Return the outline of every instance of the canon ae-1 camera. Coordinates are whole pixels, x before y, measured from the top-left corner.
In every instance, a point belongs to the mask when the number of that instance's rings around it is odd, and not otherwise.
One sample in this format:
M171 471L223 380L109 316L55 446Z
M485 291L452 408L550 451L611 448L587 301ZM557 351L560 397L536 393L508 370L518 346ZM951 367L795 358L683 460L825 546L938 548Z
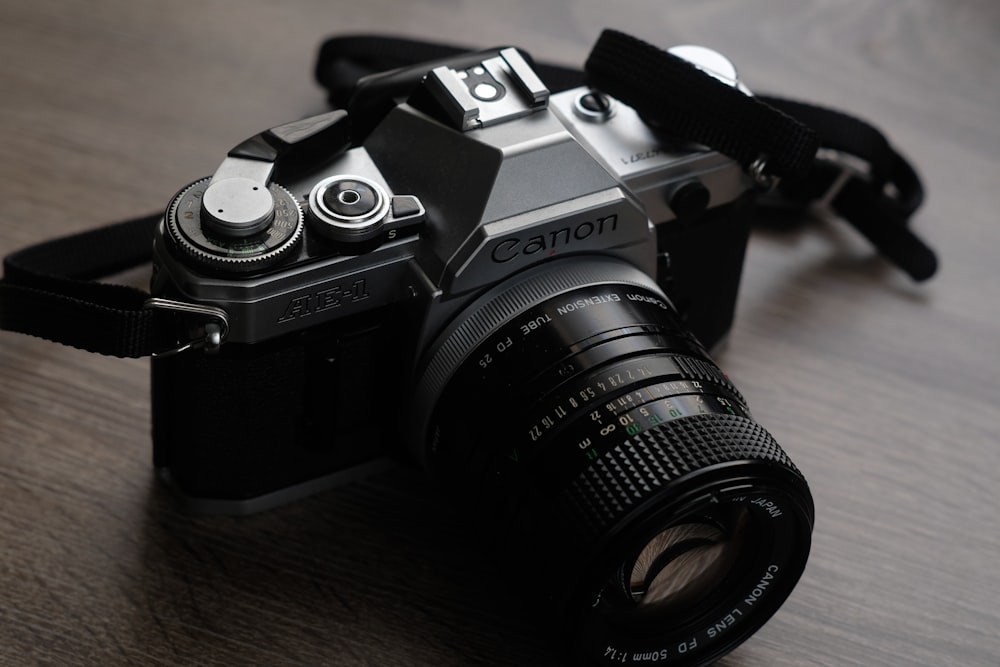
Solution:
M802 572L809 548L814 507L805 480L771 436L753 420L743 396L705 352L723 340L731 325L749 227L745 209L756 182L737 162L705 147L671 139L669 127L650 128L631 107L588 87L551 94L521 52L509 47L371 77L360 83L351 113L339 111L273 128L234 147L213 176L187 186L170 203L155 236L152 307L177 309L203 323L205 353L162 355L153 360L154 459L159 471L196 510L249 513L321 490L375 468L389 455L417 463L478 514L497 557L525 575L534 602L560 619L576 664L704 664L731 649L757 629L784 601ZM727 61L702 49L680 53L736 88L743 88Z

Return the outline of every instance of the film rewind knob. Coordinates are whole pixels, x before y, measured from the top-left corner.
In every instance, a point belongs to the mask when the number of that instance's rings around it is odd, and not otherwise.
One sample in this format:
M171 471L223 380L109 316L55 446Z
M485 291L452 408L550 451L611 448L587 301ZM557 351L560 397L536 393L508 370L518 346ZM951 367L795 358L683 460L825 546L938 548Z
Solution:
M266 186L249 178L241 177L231 177L213 181L206 190L202 198L201 207L201 220L211 231L226 238L246 238L264 231L270 226L275 216L274 199Z

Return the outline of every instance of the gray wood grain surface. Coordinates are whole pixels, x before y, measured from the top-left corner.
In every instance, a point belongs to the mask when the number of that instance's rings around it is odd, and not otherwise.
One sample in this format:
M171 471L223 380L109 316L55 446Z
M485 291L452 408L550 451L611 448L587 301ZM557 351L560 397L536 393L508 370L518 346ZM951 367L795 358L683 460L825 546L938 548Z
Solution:
M389 32L477 45L515 43L539 59L579 65L602 27L617 27L659 44L702 43L732 57L751 88L840 107L876 121L920 168L930 194L914 225L941 254L941 273L919 287L883 262L844 224L832 221L790 234L758 232L752 240L731 344L719 360L808 478L818 505L813 554L799 587L770 623L721 665L996 665L1000 660L1000 261L1000 5L992 0L953 2L809 1L504 1L227 2L3 0L0 14L0 251L161 208L181 185L212 171L230 146L260 129L324 109L324 96L311 80L312 59L323 36L350 31ZM387 473L269 513L242 519L191 517L178 510L151 472L147 362L103 358L16 334L0 333L0 664L315 665L530 665L556 662L547 639L511 610L503 583L475 551L472 532L450 497L410 474ZM121 278L141 286L148 277L140 270Z

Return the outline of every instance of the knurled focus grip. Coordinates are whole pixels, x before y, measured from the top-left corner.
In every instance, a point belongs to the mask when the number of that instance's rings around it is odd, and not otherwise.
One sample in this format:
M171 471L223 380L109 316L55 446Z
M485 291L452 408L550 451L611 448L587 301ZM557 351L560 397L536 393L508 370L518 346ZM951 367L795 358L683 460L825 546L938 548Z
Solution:
M690 473L716 465L732 462L764 462L787 468L801 478L800 473L772 436L760 425L747 418L723 414L702 414L671 421L635 435L603 454L575 478L562 493L558 501L557 513L570 523L581 542L586 543L601 536L624 515L656 494L672 482Z

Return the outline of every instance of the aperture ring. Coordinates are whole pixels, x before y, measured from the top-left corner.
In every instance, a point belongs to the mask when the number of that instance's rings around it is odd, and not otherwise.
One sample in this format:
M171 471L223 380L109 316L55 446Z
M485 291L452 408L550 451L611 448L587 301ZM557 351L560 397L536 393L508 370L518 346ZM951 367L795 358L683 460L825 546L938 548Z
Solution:
M515 432L516 437L510 443L512 447L519 447L522 442L534 446L559 434L565 426L574 422L580 414L611 403L623 396L638 392L647 394L641 402L647 402L679 393L700 393L711 394L720 392L746 409L747 402L721 369L701 359L675 353L654 351L648 354L631 357L598 367L583 375L571 379L545 395L532 400L539 407L530 411L517 423L525 432ZM651 391L664 386L668 388L661 391ZM634 403L627 407L636 407L642 403ZM532 396L532 392L526 390L525 395Z
M746 400L725 373L716 365L691 356L678 356L674 359L687 378L718 385L736 396L742 404L747 405Z
M505 383L507 387L515 382L523 386L525 398L534 402L550 402L549 395L564 393L567 387L566 378L578 375L581 369L599 369L613 362L642 357L672 355L669 374L678 378L721 386L745 405L745 400L726 375L710 361L694 355L704 354L696 342L686 339L668 326L663 327L646 325L625 327L602 333L598 342L595 337L567 347L568 353L546 367L535 361L534 366L544 369L529 379L514 378L512 382L513 371L502 369L489 377L483 376L483 386ZM527 354L522 354L526 366L533 365ZM635 381L640 378L632 376L627 380Z

